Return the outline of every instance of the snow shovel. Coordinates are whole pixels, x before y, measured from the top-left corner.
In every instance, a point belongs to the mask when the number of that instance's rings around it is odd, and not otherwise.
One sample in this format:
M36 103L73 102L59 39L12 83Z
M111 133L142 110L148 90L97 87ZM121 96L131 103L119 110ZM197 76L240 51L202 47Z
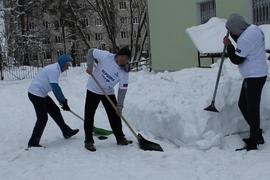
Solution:
M110 135L113 133L112 131L100 128L94 127L93 131L95 135L109 136ZM71 110L69 111L75 116L83 121L85 120L77 114Z
M218 73L216 83L214 92L212 100L211 105L204 109L204 110L212 112L219 112L215 106L215 101L217 92L220 79L223 65L225 57L225 52L227 47L225 44L223 50L220 64ZM229 35L229 31L227 31L226 37L230 36Z
M130 130L134 136L135 136L138 141L139 145L140 148L146 151L163 151L162 147L158 144L147 140L140 134L136 134L136 133L127 121L124 116L120 113L119 112L113 101L110 98L104 90L101 85L98 81L94 76L92 73L89 73L92 77L96 83L102 91L107 99L114 109L119 117L121 118Z

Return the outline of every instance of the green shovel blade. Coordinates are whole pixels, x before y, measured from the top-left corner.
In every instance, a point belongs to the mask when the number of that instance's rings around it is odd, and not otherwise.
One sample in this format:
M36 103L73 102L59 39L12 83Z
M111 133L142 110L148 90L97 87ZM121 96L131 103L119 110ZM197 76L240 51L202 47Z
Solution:
M96 135L99 135L108 136L114 133L110 130L108 130L101 128L94 127L93 133Z

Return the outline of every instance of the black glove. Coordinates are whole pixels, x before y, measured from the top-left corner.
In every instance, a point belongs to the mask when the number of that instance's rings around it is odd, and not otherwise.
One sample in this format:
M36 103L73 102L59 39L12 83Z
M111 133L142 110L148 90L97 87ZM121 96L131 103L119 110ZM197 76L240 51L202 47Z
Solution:
M61 108L65 111L70 111L70 107L68 106L67 99L65 101L61 103L62 108L61 106Z

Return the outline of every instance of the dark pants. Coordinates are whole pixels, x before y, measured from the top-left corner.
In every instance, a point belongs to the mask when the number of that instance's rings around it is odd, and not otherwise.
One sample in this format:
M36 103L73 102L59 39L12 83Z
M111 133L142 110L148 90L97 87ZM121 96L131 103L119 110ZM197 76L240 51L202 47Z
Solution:
M64 134L70 130L72 129L65 123L60 111L59 107L55 104L53 100L48 96L44 98L36 96L28 92L28 96L34 107L36 112L37 120L35 126L33 130L32 135L29 141L29 144L39 144L40 139L42 135L48 120L48 113L60 128L63 134Z
M114 109L107 99L106 99L105 95L99 95L94 93L90 91L87 91L85 106L85 112L84 117L85 119L84 123L85 137L85 142L90 142L94 143L93 134L94 119L95 113L100 101L101 101L105 109L113 132L116 138L116 140L120 139L124 137L124 134L122 130L122 125L120 117L117 115ZM117 102L115 95L109 95L110 98L114 103L116 106Z
M259 78L248 78L244 79L243 83L239 100L239 107L242 113L250 128L250 138L255 141L257 140L260 133L260 109L261 93L267 77L261 77Z

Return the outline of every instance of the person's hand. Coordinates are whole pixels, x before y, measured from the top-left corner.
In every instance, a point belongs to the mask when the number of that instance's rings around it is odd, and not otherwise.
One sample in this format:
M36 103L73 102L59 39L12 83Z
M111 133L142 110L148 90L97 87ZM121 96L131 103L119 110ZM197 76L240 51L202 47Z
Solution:
M65 111L70 111L70 107L68 105L67 98L65 101L61 103L62 108L61 106L61 108Z
M229 38L230 37L225 36L223 40L223 44L226 46L231 45L232 44Z

